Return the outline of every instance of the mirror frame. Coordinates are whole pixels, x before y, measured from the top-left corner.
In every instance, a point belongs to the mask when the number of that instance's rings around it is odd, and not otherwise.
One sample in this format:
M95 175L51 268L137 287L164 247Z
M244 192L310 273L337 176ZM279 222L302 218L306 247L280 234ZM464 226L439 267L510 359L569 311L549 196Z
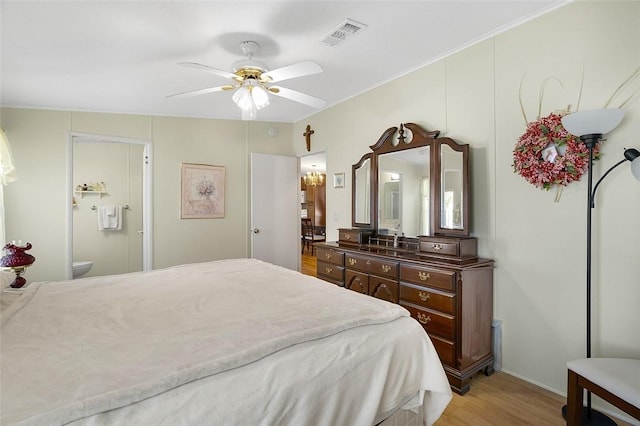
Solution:
M373 187L373 180L371 176L374 170L373 157L373 153L368 153L363 155L359 161L356 164L352 165L352 180L351 178L352 186L352 227L358 227L371 228L372 226L373 213L372 208L373 204L372 199L374 198ZM363 165L369 159L370 174L370 183L369 210L369 219L370 223L356 222L356 173Z
M397 127L393 127L386 129L376 143L370 146L372 153L364 154L357 164L352 165L352 227L366 227L378 232L378 209L379 205L378 194L378 173L378 157L384 154L417 148L430 147L429 166L430 178L430 235L447 235L468 236L470 227L470 213L469 208L470 192L468 162L469 144L460 144L449 138L439 138L440 131L429 131L414 123L404 123ZM441 223L441 203L442 193L441 189L442 175L441 148L442 144L447 145L457 152L461 152L463 156L463 226L459 229L442 228ZM367 158L371 158L371 183L370 216L371 224L355 223L355 204L356 196L355 173ZM411 132L410 137L405 136L405 128ZM397 132L397 139L393 139Z
M433 155L432 162L435 173L432 182L434 186L432 192L433 200L432 207L433 219L431 228L434 235L449 235L468 236L470 227L469 222L470 218L469 207L470 194L468 158L469 148L469 144L459 144L451 138L438 138ZM460 228L443 228L442 225L442 189L443 171L441 158L443 145L447 145L454 151L462 154L462 189L463 193L462 208L463 210L462 214L463 226Z

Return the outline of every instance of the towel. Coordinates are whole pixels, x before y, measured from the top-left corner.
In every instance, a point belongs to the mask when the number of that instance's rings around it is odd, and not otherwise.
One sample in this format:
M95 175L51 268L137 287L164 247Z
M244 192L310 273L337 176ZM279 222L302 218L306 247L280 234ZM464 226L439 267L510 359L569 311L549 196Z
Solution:
M106 205L104 206L98 206L98 228L100 231L107 230L122 230L122 206L110 205Z

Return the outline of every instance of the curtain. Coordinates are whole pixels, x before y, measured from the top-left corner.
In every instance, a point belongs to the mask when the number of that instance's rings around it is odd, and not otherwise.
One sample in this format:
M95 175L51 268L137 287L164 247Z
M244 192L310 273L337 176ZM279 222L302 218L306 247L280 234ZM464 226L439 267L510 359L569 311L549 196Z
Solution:
M5 236L5 217L4 198L3 194L5 185L16 180L17 178L10 148L8 140L3 130L0 128L0 210L0 241L4 246Z

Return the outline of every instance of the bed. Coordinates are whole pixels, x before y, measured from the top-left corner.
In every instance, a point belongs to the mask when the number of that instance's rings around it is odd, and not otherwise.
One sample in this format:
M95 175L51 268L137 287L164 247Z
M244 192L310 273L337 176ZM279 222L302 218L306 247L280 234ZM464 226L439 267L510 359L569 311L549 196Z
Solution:
M422 327L401 306L361 295L295 271L253 259L233 259L184 265L146 272L54 282L34 282L18 293L3 294L0 343L0 425L116 425L375 425L404 412L415 413L423 424L431 424L440 416L451 398L451 390L438 356Z

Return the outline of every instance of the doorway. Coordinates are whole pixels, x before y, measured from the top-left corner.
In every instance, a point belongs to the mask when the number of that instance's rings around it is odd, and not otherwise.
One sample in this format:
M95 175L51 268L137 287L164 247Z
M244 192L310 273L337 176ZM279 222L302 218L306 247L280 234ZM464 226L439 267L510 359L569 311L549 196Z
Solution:
M321 239L326 235L326 190L327 186L326 165L326 152L321 152L300 156L300 189L301 219L311 219L314 233ZM302 245L301 250L302 257L301 262L304 263L306 255L314 256L315 251L310 247L308 249Z
M68 203L67 228L67 279L74 277L72 264L80 262L91 262L92 266L83 277L152 270L152 227L151 176L152 166L151 141L89 134L70 133L67 157L67 199ZM116 209L118 219L113 227L101 227L101 218L104 219L104 210L112 207Z

